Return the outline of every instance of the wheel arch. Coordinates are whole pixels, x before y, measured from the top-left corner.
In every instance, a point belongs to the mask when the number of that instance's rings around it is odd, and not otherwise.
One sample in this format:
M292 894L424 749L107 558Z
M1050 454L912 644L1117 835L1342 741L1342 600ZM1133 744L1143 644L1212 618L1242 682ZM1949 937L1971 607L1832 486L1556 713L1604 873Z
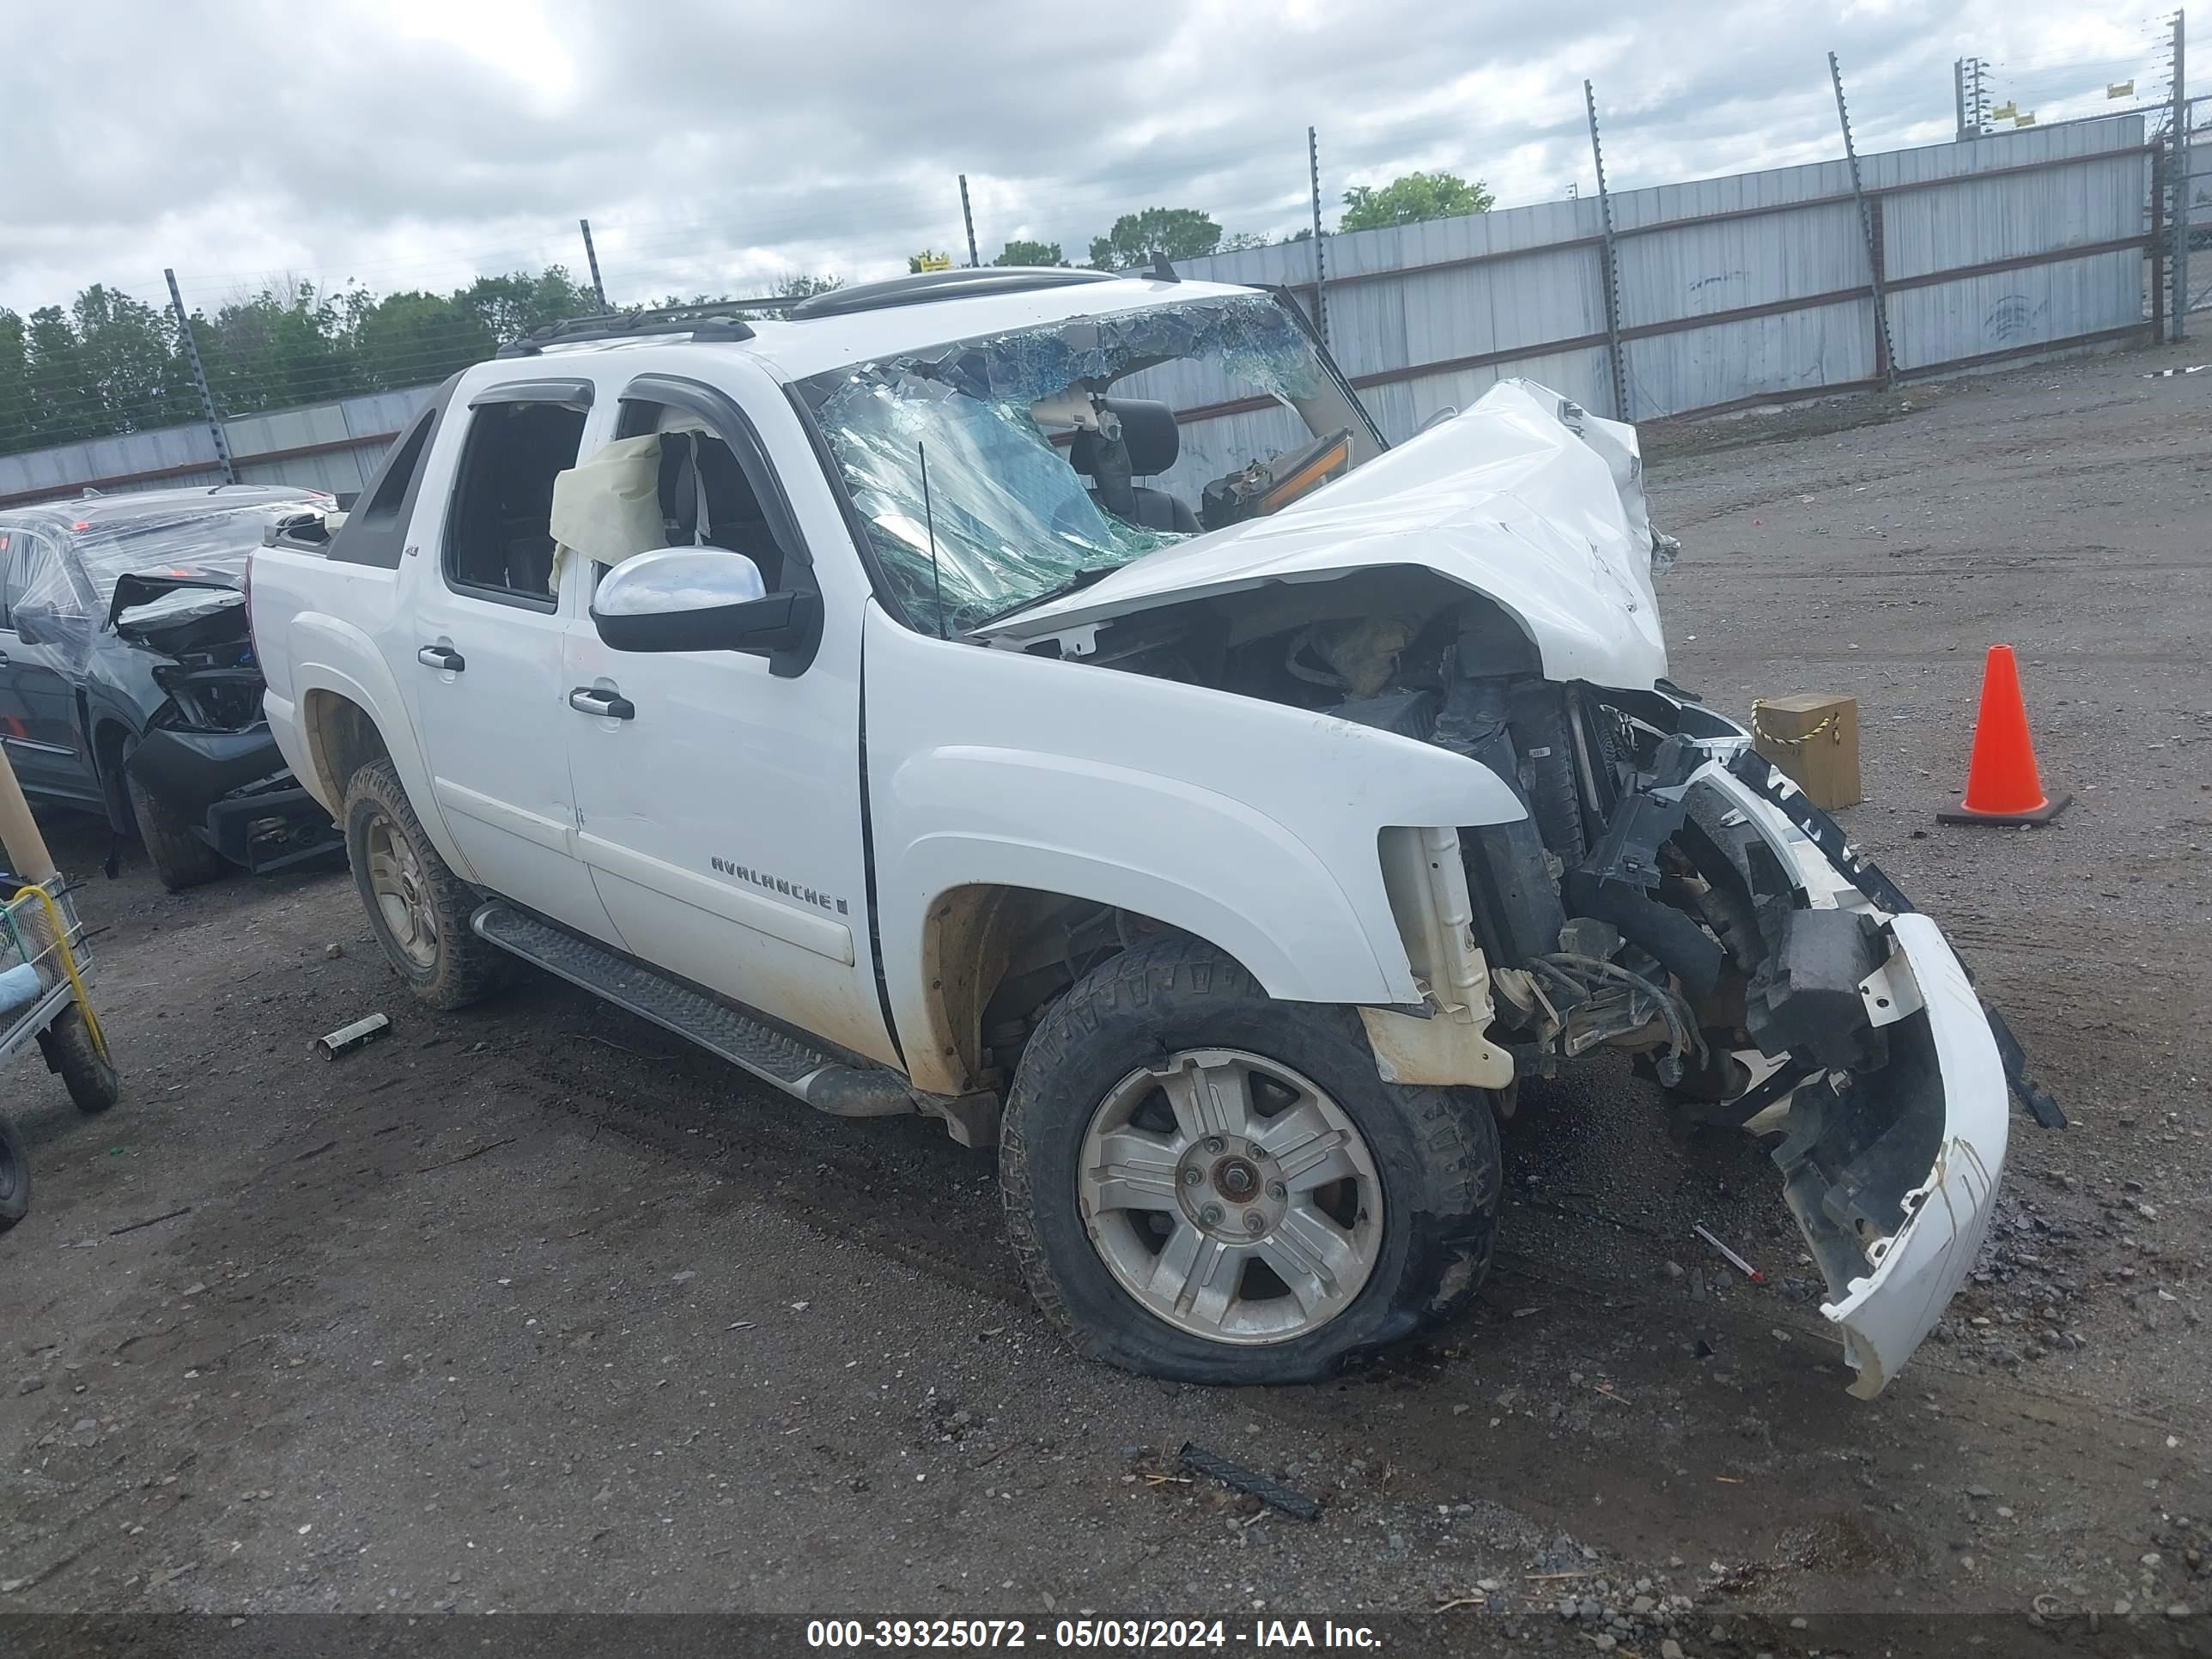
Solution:
M367 763L392 757L390 747L374 717L358 702L341 692L323 687L307 690L301 701L301 722L310 762L320 794L335 813L342 808L347 787L355 774Z
M297 700L283 722L276 719L273 698L271 725L283 747L287 725L294 731L300 754L287 754L311 792L342 825L346 789L358 769L375 760L390 762L434 847L463 880L474 880L474 871L447 831L423 756L386 674L383 695L340 669L319 665L301 670L295 679Z
M1046 983L1042 996L1020 1013L1031 1016L1075 978L1143 938L1179 935L1198 940L1233 961L1263 988L1267 978L1236 945L1251 951L1255 936L1248 930L1214 928L1188 915L1162 916L1115 902L1108 882L1094 884L1074 879L1044 887L1000 882L969 882L940 890L931 898L921 931L915 994L899 1012L910 1076L918 1087L952 1095L995 1085L1002 1092L1006 1079L993 1077L994 1058L985 1021L1000 994L1018 977L1035 975ZM1054 929L1098 920L1111 917L1116 943L1068 957L1066 980L1054 986L1049 961L1023 969L1024 954L1047 949ZM1264 948L1256 953L1279 972L1285 966Z

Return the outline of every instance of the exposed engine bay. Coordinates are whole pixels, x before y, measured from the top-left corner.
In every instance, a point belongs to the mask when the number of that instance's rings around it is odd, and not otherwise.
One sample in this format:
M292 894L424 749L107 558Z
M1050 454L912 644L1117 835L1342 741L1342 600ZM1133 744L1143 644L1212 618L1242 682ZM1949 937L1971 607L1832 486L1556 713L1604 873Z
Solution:
M1545 679L1527 636L1496 605L1425 572L1387 568L1141 612L1098 629L1085 661L1288 704L1463 754L1506 781L1526 809L1519 820L1458 827L1458 849L1495 1008L1490 1038L1512 1053L1516 1081L1495 1098L1510 1114L1522 1076L1546 1076L1601 1047L1627 1052L1686 1122L1770 1133L1787 1200L1839 1306L1875 1273L1917 1210L1937 1189L1951 1146L1935 1033L1894 927L1922 920L1881 873L1850 852L1838 828L1752 749L1747 734L1684 696ZM2039 1121L2063 1123L2054 1102L2023 1076L2017 1043L1990 1013L2004 1067ZM1887 1374L1874 1346L1853 1344L1863 1393L1878 1389Z
M2026 1078L2018 1043L1979 1000L1935 927L1728 721L1665 680L1649 578L1676 550L1645 520L1632 434L1530 386L1498 387L1488 435L1462 417L1437 438L1504 450L1522 472L1494 491L1469 489L1458 455L1417 465L1420 438L1272 520L1170 550L989 630L996 643L1289 706L1464 756L1507 783L1523 811L1508 821L1455 825L1456 849L1487 997L1488 1040L1511 1054L1511 1081L1492 1094L1500 1112L1513 1110L1520 1081L1603 1048L1626 1052L1686 1121L1771 1134L1786 1200L1825 1275L1863 1394L1876 1392L1923 1334L1978 1248L2002 1152L2005 1081L2044 1124L2063 1123L2055 1102ZM1368 491L1396 514L1406 563L1340 558L1328 507ZM1577 514L1599 472L1589 451L1601 452L1620 490L1617 512ZM1914 1230L1915 1217L1938 1196L1954 1227ZM1871 1309L1873 1292L1892 1276L1912 1286ZM1415 967L1437 1004L1443 963ZM1598 678L1650 664L1645 687ZM1883 1267L1917 1230L1915 1260ZM1547 604L1560 615L1556 630L1531 623ZM1387 496L1378 480L1395 468L1407 477Z

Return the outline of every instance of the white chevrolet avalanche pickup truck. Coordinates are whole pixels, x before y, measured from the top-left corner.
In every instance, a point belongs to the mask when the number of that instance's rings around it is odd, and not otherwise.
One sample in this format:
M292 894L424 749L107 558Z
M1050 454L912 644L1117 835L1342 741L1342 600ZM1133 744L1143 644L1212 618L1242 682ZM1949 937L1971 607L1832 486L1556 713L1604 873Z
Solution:
M1131 276L1063 270L940 272L811 298L779 321L644 313L556 326L448 380L399 439L353 513L288 521L252 561L250 606L271 728L290 768L340 823L370 923L393 968L427 1004L459 1008L531 963L656 1022L825 1113L935 1115L966 1145L996 1146L1012 1244L1039 1301L1085 1353L1159 1376L1246 1384L1308 1379L1463 1309L1491 1263L1502 1178L1497 1127L1525 1079L1609 1047L1657 1085L1619 1103L1766 1135L1863 1396L1894 1376L1968 1274L1991 1214L2008 1136L2008 1079L2043 1120L2058 1116L1940 933L1724 720L1669 684L1652 580L1674 544L1648 524L1635 433L1528 382L1506 381L1392 446L1286 296L1178 280L1166 268Z

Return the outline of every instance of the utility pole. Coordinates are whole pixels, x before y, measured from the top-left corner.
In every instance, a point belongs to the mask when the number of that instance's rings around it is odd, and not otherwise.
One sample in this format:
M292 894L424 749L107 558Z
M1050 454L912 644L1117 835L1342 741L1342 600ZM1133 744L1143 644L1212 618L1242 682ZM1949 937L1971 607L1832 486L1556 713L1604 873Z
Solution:
M1827 56L1854 194L1857 206L1869 264L1869 285L1875 308L1876 328L1877 369L1886 390L1895 385L1896 367L1881 275L1882 260L1873 210L1865 192L1851 131L1837 54L1831 51Z
M587 218L580 218L580 225L592 283L599 313L603 314L609 311L590 225Z
M1592 82L1586 79L1584 85L1587 117L1597 177L1601 237L1601 288L1608 342L1614 418L1622 422L1632 422L1620 331L1618 264L1614 226L1607 183Z
M1309 125L1310 184L1313 231L1312 245L1315 294L1314 324L1325 348L1329 344L1324 298L1325 268L1321 191L1318 168L1316 128Z
M202 404L204 416L211 436L218 464L226 484L238 482L224 425L217 411L189 319L182 302L178 282L173 269L165 269L165 276L181 343Z
M2172 340L2179 343L2186 337L2185 319L2189 307L2188 260L2191 210L2191 146L2189 135L2190 114L2185 93L2185 16L2179 8L2172 18L2172 140L2170 147L2170 171L2173 182L2172 188L2169 263L2172 283L2171 310Z
M965 174L962 173L958 177L961 204L971 268L980 268L980 260L969 198L968 183Z

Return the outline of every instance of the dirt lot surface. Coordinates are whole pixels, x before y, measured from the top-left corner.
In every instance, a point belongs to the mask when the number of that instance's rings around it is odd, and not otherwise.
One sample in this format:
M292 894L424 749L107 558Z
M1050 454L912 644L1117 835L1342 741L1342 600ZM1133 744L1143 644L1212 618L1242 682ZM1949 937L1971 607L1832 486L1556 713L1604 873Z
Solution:
M1662 586L1679 680L1740 717L1753 696L1834 690L1860 699L1869 799L1847 824L1956 941L2075 1119L2063 1133L2015 1121L1999 1224L1977 1280L1901 1379L1873 1404L1850 1400L1804 1253L1756 1143L1670 1133L1653 1091L1611 1066L1535 1091L1510 1129L1506 1252L1477 1310L1456 1329L1321 1388L1210 1393L1097 1370L1063 1352L1024 1302L1003 1243L992 1164L922 1121L817 1119L653 1030L546 980L459 1017L416 1009L378 957L343 873L240 879L172 898L135 861L103 883L104 831L57 820L55 842L84 890L126 1101L85 1120L33 1060L0 1080L35 1158L35 1206L0 1251L0 1607L16 1611L739 1611L923 1618L1159 1614L1256 1619L1388 1614L1395 1646L1674 1655L1930 1650L2155 1652L2212 1642L2212 1381L2207 1334L2212 995L2203 975L2212 743L2212 376L2145 379L2185 349L2042 368L1834 410L1658 435L1655 511L1687 551ZM1984 647L2018 647L2045 775L2079 797L2055 826L2029 832L1936 827L1961 788ZM1270 1472L1322 1504L1308 1525L1176 1468L1185 1441ZM376 1010L392 1034L335 1063L309 1056L313 1036ZM1754 1287L1689 1236L1701 1219L1767 1271Z

